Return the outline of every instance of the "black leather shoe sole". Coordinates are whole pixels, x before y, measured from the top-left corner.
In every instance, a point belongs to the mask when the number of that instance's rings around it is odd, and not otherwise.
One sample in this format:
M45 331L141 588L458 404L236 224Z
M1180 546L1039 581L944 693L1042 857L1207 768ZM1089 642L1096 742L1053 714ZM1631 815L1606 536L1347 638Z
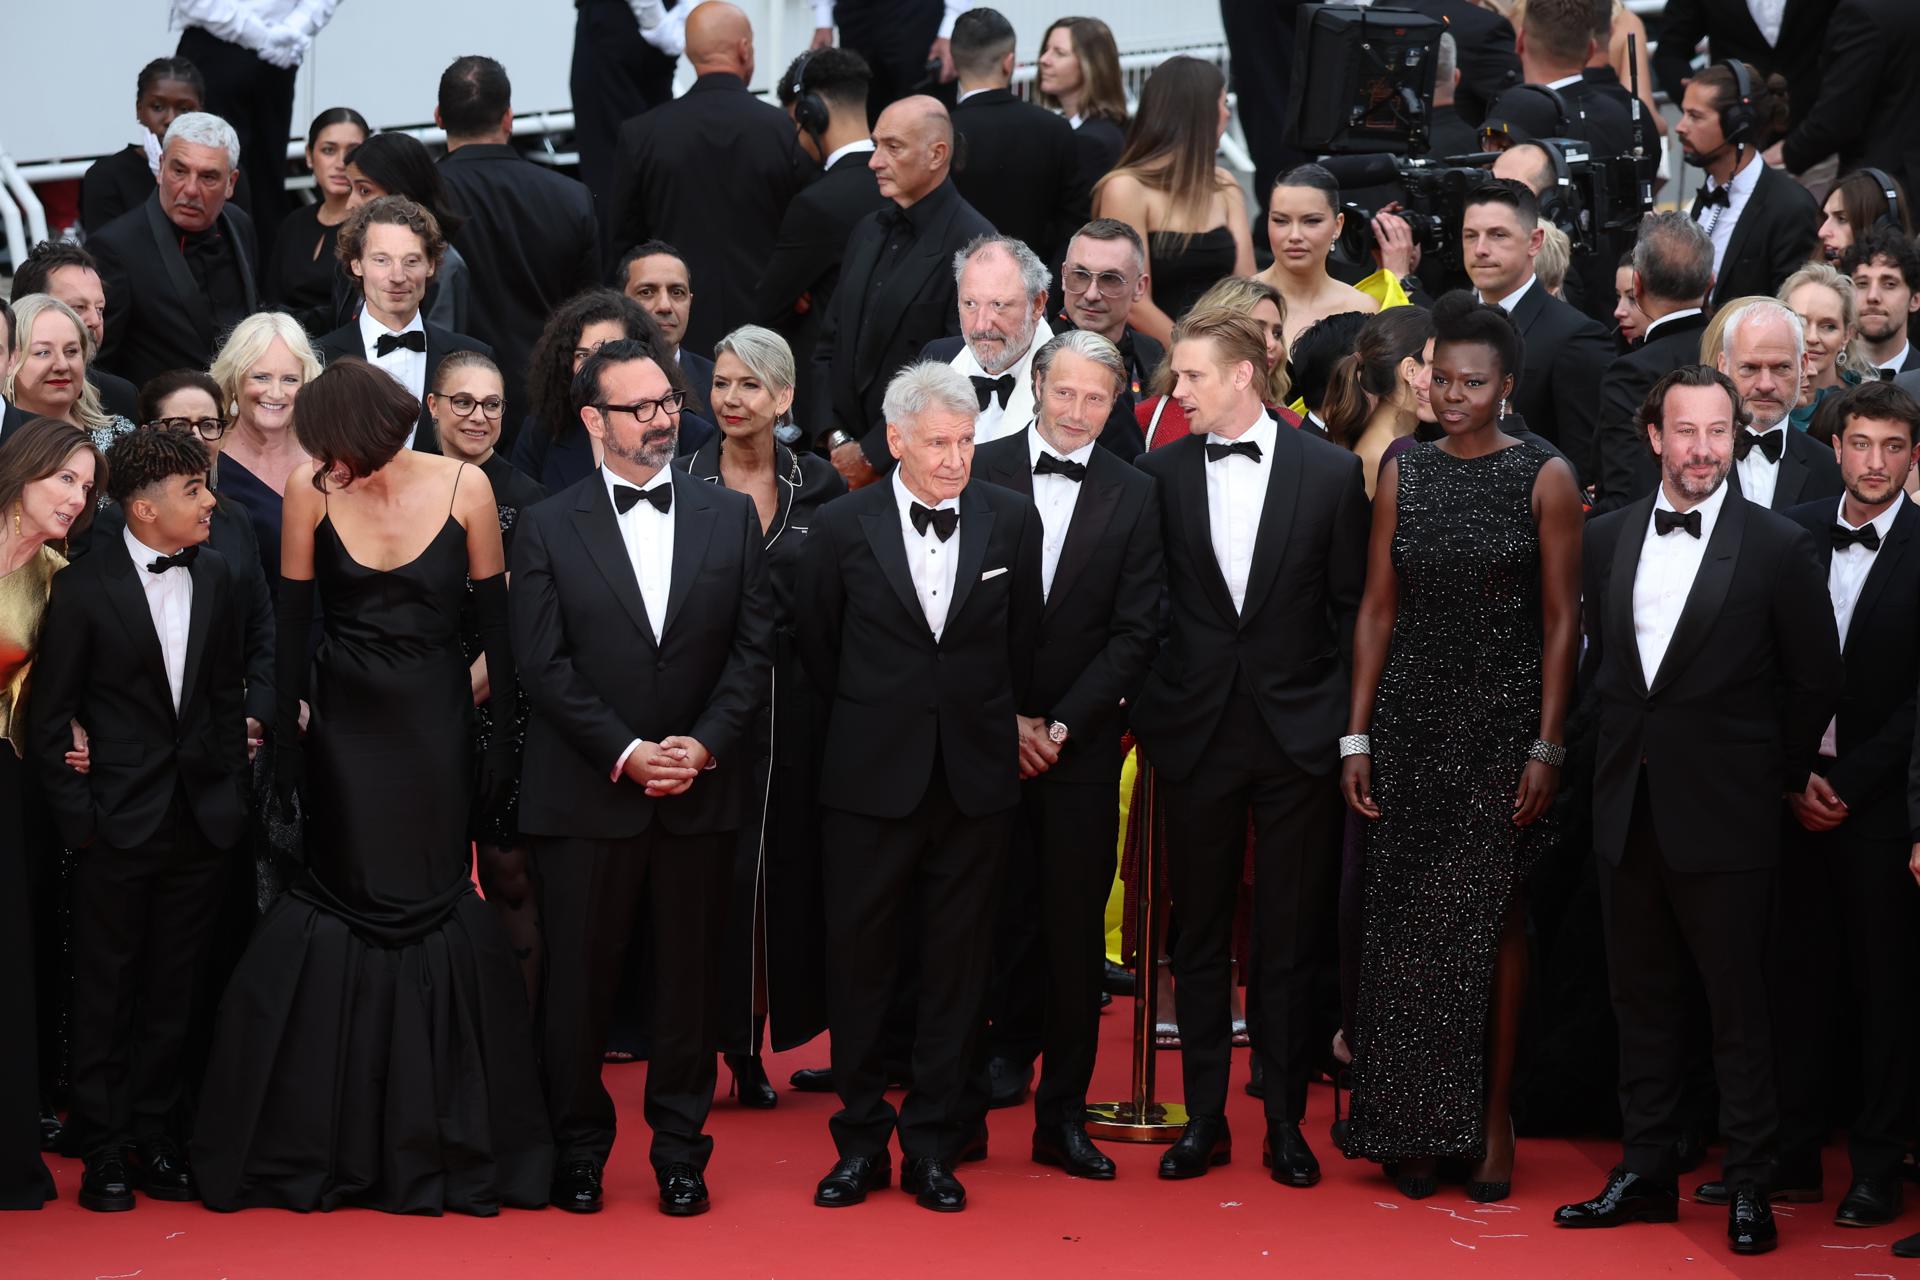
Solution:
M82 1188L78 1195L78 1202L82 1208L95 1212L121 1212L133 1210L136 1206L136 1200L131 1191L119 1194L107 1194Z
M1898 1220L1903 1208L1878 1206L1871 1208L1843 1203L1836 1212L1834 1222L1836 1226L1859 1228L1875 1228L1889 1225Z
M696 1216L706 1213L710 1207L710 1199L702 1198L696 1201L685 1202L661 1200L659 1206L661 1213L667 1216L686 1217Z
M1730 1241L1729 1246L1732 1252L1743 1255L1756 1255L1770 1252L1777 1247L1777 1235L1746 1242Z
M1031 1157L1034 1163L1064 1169L1069 1176L1090 1180L1115 1180L1117 1170L1110 1165L1102 1166L1093 1166L1069 1159L1064 1152L1057 1149L1036 1144L1032 1149Z
M1225 1165L1231 1162L1231 1152L1229 1148L1217 1148L1209 1156L1204 1165L1192 1166L1170 1167L1164 1163L1159 1167L1158 1176L1166 1180L1183 1180L1202 1176L1211 1168Z
M1604 1229L1640 1223L1653 1224L1673 1224L1679 1219L1677 1204L1669 1207L1639 1206L1605 1218L1597 1217L1563 1219L1556 1214L1555 1221L1557 1226L1572 1229Z
M1262 1165L1272 1171L1272 1180L1283 1185L1305 1188L1316 1185L1321 1179L1321 1171L1317 1168L1304 1171L1295 1169L1275 1168L1271 1150L1263 1152Z
M196 1188L191 1186L184 1187L157 1185L142 1182L139 1187L142 1194L153 1200L172 1202L197 1202L200 1198Z
M841 1184L835 1189L844 1193L833 1198L823 1198L823 1192L817 1188L814 1203L817 1207L835 1208L848 1207L863 1203L870 1192L887 1189L892 1183L892 1172L890 1167L878 1171L856 1186Z
M550 1206L570 1213L583 1214L591 1214L600 1212L603 1205L603 1198L597 1197L589 1201L581 1201L570 1194L562 1194L556 1189L550 1196Z

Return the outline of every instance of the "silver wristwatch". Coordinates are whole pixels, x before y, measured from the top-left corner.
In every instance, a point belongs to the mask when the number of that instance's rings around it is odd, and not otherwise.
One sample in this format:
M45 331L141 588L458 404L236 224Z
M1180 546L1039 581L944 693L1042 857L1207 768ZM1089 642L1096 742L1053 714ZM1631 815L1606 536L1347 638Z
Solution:
M1064 723L1056 720L1047 723L1047 735L1050 742L1057 746L1065 743L1069 735L1069 729Z
M835 429L826 436L824 441L829 453L843 445L857 443L848 433L840 429Z

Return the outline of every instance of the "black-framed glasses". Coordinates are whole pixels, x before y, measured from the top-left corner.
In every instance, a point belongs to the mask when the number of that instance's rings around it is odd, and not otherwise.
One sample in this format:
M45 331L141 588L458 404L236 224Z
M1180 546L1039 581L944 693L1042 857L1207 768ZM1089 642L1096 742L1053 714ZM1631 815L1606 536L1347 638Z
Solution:
M205 441L219 440L227 428L229 422L223 417L193 418L181 417L171 417L156 420L147 424L151 428L181 431L191 431Z
M1132 287L1133 281L1127 277L1116 272L1091 273L1083 268L1071 267L1063 271L1062 282L1065 291L1076 294L1085 294L1091 288L1096 289L1099 294L1106 297L1113 297Z
M504 408L504 399L499 396L491 396L481 399L462 393L456 393L446 397L447 402L457 417L466 418L472 416L477 408L488 420L498 420L502 415Z
M676 390L656 399L640 401L629 404L604 404L597 406L603 415L618 412L630 413L638 424L644 425L652 421L657 411L663 409L670 413L679 411L687 399L686 393Z

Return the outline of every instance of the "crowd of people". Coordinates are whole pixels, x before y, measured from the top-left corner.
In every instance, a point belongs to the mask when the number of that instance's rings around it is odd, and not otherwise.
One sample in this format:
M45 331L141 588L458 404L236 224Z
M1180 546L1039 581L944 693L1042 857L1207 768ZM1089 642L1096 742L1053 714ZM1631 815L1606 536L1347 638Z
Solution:
M1171 892L1170 962L1188 1121L1157 1174L1192 1179L1232 1158L1226 1110L1241 1001L1272 1180L1311 1188L1322 1167L1303 1125L1310 1085L1334 1084L1337 1151L1379 1164L1405 1197L1510 1195L1520 1133L1552 1130L1528 1076L1573 1099L1594 1080L1623 1155L1597 1195L1554 1214L1569 1229L1676 1220L1681 1179L1721 1137L1724 1168L1690 1198L1725 1206L1735 1253L1774 1248L1773 1200L1821 1200L1820 1147L1844 1126L1852 1172L1837 1223L1894 1223L1915 1138L1916 1000L1903 968L1920 920L1920 777L1913 671L1919 651L1919 261L1899 159L1841 136L1829 95L1772 18L1759 43L1675 0L1659 55L1702 194L1548 270L1559 155L1512 95L1531 86L1652 164L1661 144L1628 104L1612 0L1529 0L1513 18L1443 0L1441 105L1504 148L1464 201L1452 280L1391 209L1373 219L1374 262L1346 261L1341 184L1310 156L1263 164L1256 209L1214 154L1231 115L1221 69L1185 56L1158 65L1129 116L1113 34L1096 18L1061 18L1040 37L1035 102L1012 92L1017 34L998 11L916 3L890 24L843 0L762 102L746 14L711 1L580 7L695 68L681 98L581 110L583 183L520 154L506 68L480 55L447 66L434 104L446 154L335 107L306 131L316 198L258 232L283 179L213 107L240 51L278 72L313 32L196 26L136 84L146 141L98 162L83 183L84 242L45 242L17 267L0 337L0 948L17 981L0 988L0 1207L37 1208L56 1193L41 1151L82 1157L82 1207L200 1199L213 1208L598 1211L616 1126L604 1065L640 1055L661 1212L703 1213L719 1063L744 1106L777 1105L762 1057L829 1034L832 1065L789 1084L839 1095L817 1206L848 1208L894 1180L934 1212L965 1208L960 1166L986 1153L988 1111L1033 1099L1032 1159L1087 1180L1117 1176L1086 1127L1102 993L1156 981L1156 940L1131 938L1131 976L1104 962L1116 858ZM1824 37L1849 52L1858 15L1913 39L1914 13L1848 0ZM1225 5L1247 111L1253 16ZM1673 67L1674 41L1704 35L1734 59ZM1814 191L1775 164L1803 172L1836 153L1843 176Z

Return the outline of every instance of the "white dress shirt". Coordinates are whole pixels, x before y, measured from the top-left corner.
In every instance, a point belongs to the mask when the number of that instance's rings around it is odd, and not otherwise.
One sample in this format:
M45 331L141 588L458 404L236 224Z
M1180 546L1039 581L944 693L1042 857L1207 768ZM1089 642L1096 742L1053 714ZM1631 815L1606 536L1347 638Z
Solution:
M199 27L222 40L249 49L265 61L284 70L299 67L315 36L327 23L340 0L173 0L169 21L173 28Z
M1478 290L1474 291L1481 302L1492 302L1510 315L1518 303L1536 283L1537 275L1529 274L1525 281L1506 297L1496 300L1487 298Z
M1890 359L1884 362L1878 362L1875 367L1880 371L1883 378L1889 378L1903 372L1905 364L1910 354L1910 341L1905 341L1898 352Z
M362 346L369 361L389 374L419 400L423 400L426 392L427 358L424 350L417 352L405 347L397 347L383 355L375 355L377 340L384 335L400 335L413 332L424 334L423 317L417 309L408 323L398 330L392 329L373 316L370 308L362 307L358 320Z
M1755 447L1749 450L1746 458L1737 460L1735 464L1743 497L1761 507L1771 508L1778 482L1780 463L1770 459L1762 449ZM1784 421L1772 431L1782 434L1782 460L1788 443L1784 434L1792 428ZM1757 437L1769 433L1757 432L1749 427L1743 429L1746 433Z
M1747 7L1755 23L1769 46L1777 46L1780 37L1787 0L1747 0Z
M926 622L936 642L942 638L956 581L958 555L961 532L957 526L950 538L943 543L930 523L924 534L916 529L911 518L911 508L916 503L938 510L958 510L958 498L935 504L921 503L906 486L896 466L891 478L910 575Z
M1711 206L1702 211L1700 224L1708 233L1713 249L1714 270L1718 275L1737 223L1758 182L1763 165L1757 151L1750 148L1745 152L1745 162L1728 183L1729 203L1725 208ZM1710 175L1704 184L1709 191L1715 189L1719 184Z
M1666 323L1701 314L1703 309L1699 307L1691 307L1669 313L1651 321L1642 333L1641 341L1643 345L1650 340L1658 327Z
M837 148L827 156L823 165L823 170L830 169L842 158L847 155L860 152L873 152L876 146L870 138L861 138Z
M181 705L193 594L191 572L183 566L156 573L148 572L147 566L156 559L171 554L149 547L136 537L130 524L123 529L124 541L145 594L155 631L162 649L163 663L176 715Z
M1729 490L1723 482L1708 498L1693 508L1700 512L1700 535L1696 538L1679 529L1660 536L1650 515L1632 587L1631 599L1636 640L1645 681L1650 688L1668 648ZM1656 491L1655 510L1674 511L1663 486Z
M644 497L622 514L615 501L616 520L657 644L663 639L671 581L674 535L674 511L660 512ZM663 467L641 488L643 493L671 483L671 465ZM600 473L612 500L618 487L635 487L603 467ZM635 738L615 763L611 776L618 781L627 759L641 742Z
M1866 580L1877 556L1877 550L1856 543L1832 550L1828 586L1843 655L1853 615ZM1904 493L1896 492L1895 500L1883 512L1868 523L1875 529L1883 545L1905 499ZM1837 720L1830 720L1820 744L1819 753L1828 759L1837 756ZM1836 525L1849 530L1861 528L1844 518L1844 499L1836 516Z
M1084 482L1051 473L1044 475L1036 473L1031 476L1034 502L1043 522L1042 571L1043 603L1050 595L1060 556ZM1029 433L1029 468L1037 467L1042 452L1085 466L1089 464L1095 443L1091 442L1068 454L1058 454L1043 439L1036 425Z
M1035 417L1031 371L1032 361L1038 351L1053 335L1044 318L1037 321L1032 341L1016 363L999 375L988 375L965 343L949 364L967 377L1011 376L1014 380L1003 407L997 395L990 395L986 408L980 411L975 421L975 444L979 445L1016 433Z
M1251 427L1233 439L1213 433L1205 437L1208 443L1229 444L1244 441L1258 445L1261 455L1257 462L1240 454L1205 463L1209 529L1212 548L1237 614L1244 608L1253 551L1268 487L1278 425L1262 408Z

